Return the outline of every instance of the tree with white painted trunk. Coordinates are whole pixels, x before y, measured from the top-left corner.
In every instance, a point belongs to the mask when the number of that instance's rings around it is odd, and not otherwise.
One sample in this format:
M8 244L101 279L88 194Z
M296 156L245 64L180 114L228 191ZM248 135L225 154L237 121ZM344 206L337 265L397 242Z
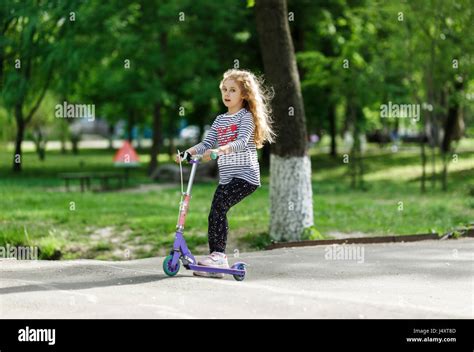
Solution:
M270 164L270 235L273 240L282 241L299 240L305 228L313 225L312 187L311 180L311 163L307 151L307 137L305 115L293 44L290 33L286 0L257 0L255 6L257 27L265 73L266 81L274 88L275 94L272 104L272 108L274 115L274 125L277 134L276 143L271 145Z

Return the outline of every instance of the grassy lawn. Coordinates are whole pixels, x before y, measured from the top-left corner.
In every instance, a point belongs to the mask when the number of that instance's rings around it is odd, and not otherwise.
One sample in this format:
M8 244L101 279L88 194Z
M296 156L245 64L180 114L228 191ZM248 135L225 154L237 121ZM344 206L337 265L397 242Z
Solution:
M104 150L81 150L80 155L62 155L57 151L48 151L45 162L40 162L34 152L26 152L23 158L23 173L15 176L11 171L12 152L1 149L0 156L0 245L39 245L42 258L89 258L121 260L162 255L169 251L174 235L180 196L180 184L168 185L153 182L145 176L146 165L132 172L132 186L149 186L144 191L110 192L64 192L63 181L56 176L62 172L95 171L116 171L111 161L115 152ZM367 191L350 190L346 164L342 163L342 156L332 159L315 148L312 153L315 228L326 237L360 232L369 235L402 235L434 231L445 232L474 220L474 197L470 194L474 178L474 158L472 141L468 141L458 149L458 161L449 165L449 192L441 192L439 183L434 191L427 182L427 194L420 195L419 177L420 173L418 148L402 150L396 153L370 146L365 160ZM254 194L232 209L229 214L230 232L228 252L254 250L268 243L269 202L268 170L262 170L262 186ZM186 238L192 250L198 254L207 252L207 217L217 182L194 185L190 211L187 219ZM160 162L169 162L167 155L160 155Z

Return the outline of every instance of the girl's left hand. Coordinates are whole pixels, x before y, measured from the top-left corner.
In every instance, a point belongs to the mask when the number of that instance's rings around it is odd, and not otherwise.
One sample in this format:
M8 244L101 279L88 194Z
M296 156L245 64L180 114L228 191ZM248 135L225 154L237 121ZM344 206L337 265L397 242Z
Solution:
M209 149L204 153L203 157L203 161L209 161L212 159L211 154L214 153L220 156L226 153L219 148L215 149Z
M221 146L216 149L212 150L215 151L219 156L222 155L229 154L231 152L230 147L229 145L223 145L225 146Z
M205 162L209 161L211 160L211 156L210 155L213 150L211 149L207 149L209 150L206 150L202 157L202 161Z

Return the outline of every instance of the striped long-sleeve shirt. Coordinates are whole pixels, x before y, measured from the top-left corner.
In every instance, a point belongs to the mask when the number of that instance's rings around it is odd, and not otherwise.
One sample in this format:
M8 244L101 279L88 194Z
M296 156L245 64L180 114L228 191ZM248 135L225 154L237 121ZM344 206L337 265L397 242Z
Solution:
M231 115L226 113L217 116L206 136L202 142L194 146L197 153L202 155L207 149L211 149L222 146L230 145L230 153L219 157L218 162L220 184L227 184L234 177L243 179L255 185L261 186L260 181L260 172L254 136L255 126L251 112L243 108L236 113Z

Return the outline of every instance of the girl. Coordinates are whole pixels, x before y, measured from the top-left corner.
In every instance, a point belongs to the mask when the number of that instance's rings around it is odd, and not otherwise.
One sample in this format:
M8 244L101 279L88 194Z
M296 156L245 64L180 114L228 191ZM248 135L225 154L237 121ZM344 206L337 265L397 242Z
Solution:
M224 104L228 109L227 113L217 116L204 140L186 151L191 154L203 154L203 161L210 161L210 154L213 150L218 153L219 183L214 195L208 219L208 234L210 255L198 262L199 265L228 268L229 264L225 252L229 227L226 215L230 208L252 193L260 186L260 172L256 149L262 148L265 141L272 143L275 135L272 129L269 103L270 97L268 93L263 87L260 80L250 71L232 69L225 72L219 86ZM224 274L216 273L194 272L194 275L218 278L223 278ZM217 143L218 149L212 149Z

